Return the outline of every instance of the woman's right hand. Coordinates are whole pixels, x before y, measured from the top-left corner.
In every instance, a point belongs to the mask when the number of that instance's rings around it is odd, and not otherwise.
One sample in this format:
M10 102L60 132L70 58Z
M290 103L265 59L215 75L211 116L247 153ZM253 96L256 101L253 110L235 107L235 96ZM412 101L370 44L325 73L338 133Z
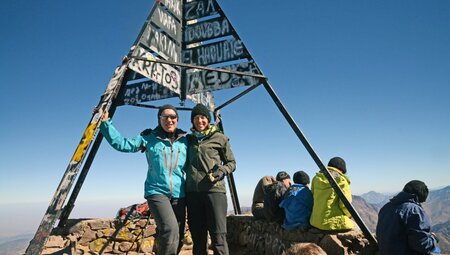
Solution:
M104 113L103 113L101 121L104 122L108 120L109 118L109 112L108 111L104 111Z

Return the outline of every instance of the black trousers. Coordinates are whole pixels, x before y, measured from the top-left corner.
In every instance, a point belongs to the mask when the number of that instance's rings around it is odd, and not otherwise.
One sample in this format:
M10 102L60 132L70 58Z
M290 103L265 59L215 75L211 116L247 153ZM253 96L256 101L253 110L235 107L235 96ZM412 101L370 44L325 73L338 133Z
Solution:
M158 255L174 255L179 253L182 247L183 243L185 223L185 214L186 210L185 203L185 198L174 198L170 199L164 195L150 195L147 199L151 213L155 220L157 227L157 238L156 242Z
M229 253L226 237L227 231L226 225L227 203L227 198L225 193L192 192L186 194L186 199L188 214L188 222L193 242L193 255L208 255L208 246L207 241L209 232L211 239L214 255L228 255Z

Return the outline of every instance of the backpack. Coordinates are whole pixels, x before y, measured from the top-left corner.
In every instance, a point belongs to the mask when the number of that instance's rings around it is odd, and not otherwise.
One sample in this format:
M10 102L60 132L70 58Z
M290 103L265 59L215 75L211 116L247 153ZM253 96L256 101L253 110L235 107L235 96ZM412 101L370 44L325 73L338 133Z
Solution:
M279 207L279 205L283 197L283 196L287 189L285 185L281 182L277 181L265 187L264 188L265 192L264 197L264 205L263 212L266 220L275 222L282 223L284 219L284 209Z
M124 219L131 220L138 219L147 218L150 216L150 212L149 207L147 202L144 202L140 204L134 204L124 208L120 208L116 215L116 219L121 220L126 220Z

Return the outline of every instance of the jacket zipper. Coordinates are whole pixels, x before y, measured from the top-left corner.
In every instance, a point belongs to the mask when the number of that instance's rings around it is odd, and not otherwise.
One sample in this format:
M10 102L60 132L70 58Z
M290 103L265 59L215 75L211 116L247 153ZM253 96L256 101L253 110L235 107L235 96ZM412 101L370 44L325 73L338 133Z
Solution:
M170 198L172 197L173 187L171 174L172 172L173 163L172 165L173 155L173 144L171 145L170 162L169 174L170 188Z
M173 143L178 140L179 140L181 136L179 136L172 142L173 141L169 141L171 146L170 165L170 169L168 166L167 161L167 155L165 147L163 150L164 161L164 165L167 170L169 168L169 174L168 174L170 185L170 194L169 198L171 198L172 197L173 189L172 177L171 176L173 166L172 162L173 156ZM180 152L180 148L178 148L178 152L176 157L175 166L176 167L178 163L178 160ZM158 137L158 138L162 140L166 140L167 139L162 139Z
M172 167L171 168L169 175L170 173L170 194L172 197L172 179L171 177L172 169L177 167L178 165L178 160L180 152L180 148L178 148L177 154L175 160L175 165Z
M165 168L167 169L168 168L167 161L166 150L164 147L163 151L164 163Z
M178 148L178 152L177 153L175 162L175 166L174 167L172 163L173 161L173 143L179 139L181 137L177 137L173 142L170 142L171 144L170 164L169 173L170 191L170 197L168 198L172 198L173 191L173 187L172 176L171 176L173 168L176 168L178 164L178 160L180 152L180 148ZM166 164L166 169L167 167L167 162ZM166 163L166 160L165 161Z
M178 165L178 163L179 155L181 150L179 147L178 149L175 162L175 167L179 166Z
M200 165L199 160L199 156L198 156L200 153L199 154L200 150L200 142L198 140L197 138L197 151L196 155L197 153L196 162L198 168ZM196 190L197 192L200 191L199 188L199 182L196 182ZM196 170L199 172L199 169ZM206 174L208 174L207 172Z

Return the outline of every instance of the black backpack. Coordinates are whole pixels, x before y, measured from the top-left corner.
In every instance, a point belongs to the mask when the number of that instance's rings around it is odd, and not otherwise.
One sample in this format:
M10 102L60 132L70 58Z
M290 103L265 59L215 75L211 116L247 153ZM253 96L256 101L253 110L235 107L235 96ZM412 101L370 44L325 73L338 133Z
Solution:
M287 189L285 185L281 182L277 181L265 187L264 188L265 192L264 197L264 208L263 210L266 220L274 222L282 223L284 219L285 214L284 213L284 209L279 207L279 205L283 197L283 196Z

